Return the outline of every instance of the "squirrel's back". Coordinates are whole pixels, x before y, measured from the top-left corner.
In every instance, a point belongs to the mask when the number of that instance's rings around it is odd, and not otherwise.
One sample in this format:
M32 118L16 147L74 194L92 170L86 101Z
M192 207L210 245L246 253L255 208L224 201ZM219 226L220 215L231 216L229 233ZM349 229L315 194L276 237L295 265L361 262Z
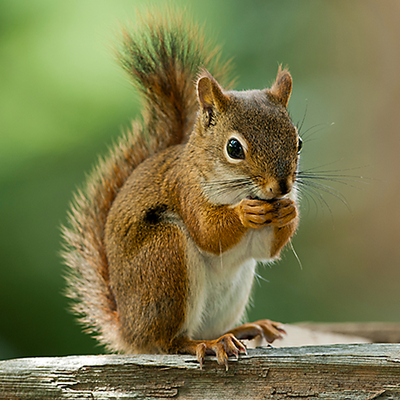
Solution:
M125 30L121 47L117 51L120 63L130 76L134 84L144 97L143 123L133 122L130 130L111 151L109 156L101 161L89 177L84 188L76 193L71 207L68 226L63 227L63 235L65 242L63 256L68 268L67 278L68 284L67 294L74 302L73 310L80 316L80 321L111 351L123 350L123 341L118 337L116 303L109 286L109 275L104 243L104 229L108 213L118 192L132 172L140 163L153 154L170 146L186 142L194 124L198 106L194 83L199 67L207 66L217 78L223 80L227 70L226 65L218 67L216 50L212 51L203 43L201 31L195 26L184 25L180 18L164 18L157 16L148 19L140 30L132 34Z

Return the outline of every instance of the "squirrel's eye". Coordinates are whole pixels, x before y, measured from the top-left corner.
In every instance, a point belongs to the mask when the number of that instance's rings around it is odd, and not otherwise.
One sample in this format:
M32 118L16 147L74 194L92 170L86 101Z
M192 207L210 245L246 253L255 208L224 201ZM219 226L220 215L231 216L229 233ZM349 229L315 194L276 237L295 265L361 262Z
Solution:
M245 159L245 154L243 148L241 144L238 139L232 138L228 141L227 146L227 152L230 158L237 160L244 159Z
M299 136L298 141L297 153L299 154L301 151L303 146L303 142L301 138Z

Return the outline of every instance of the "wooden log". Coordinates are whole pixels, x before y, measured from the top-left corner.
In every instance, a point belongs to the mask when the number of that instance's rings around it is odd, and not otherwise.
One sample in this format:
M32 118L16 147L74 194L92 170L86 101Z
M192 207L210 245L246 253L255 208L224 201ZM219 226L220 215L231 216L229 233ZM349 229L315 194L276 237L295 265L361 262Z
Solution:
M152 399L311 399L332 399L367 400L400 399L400 344L342 344L340 345L295 347L291 348L259 348L247 351L249 355L230 360L228 372L223 366L218 366L214 357L207 358L202 371L193 356L165 355L144 355L130 356L112 355L14 359L0 362L0 399Z
M400 323L377 322L355 323L322 323L304 322L294 325L312 331L316 332L335 333L345 335L351 335L365 338L375 343L400 343Z

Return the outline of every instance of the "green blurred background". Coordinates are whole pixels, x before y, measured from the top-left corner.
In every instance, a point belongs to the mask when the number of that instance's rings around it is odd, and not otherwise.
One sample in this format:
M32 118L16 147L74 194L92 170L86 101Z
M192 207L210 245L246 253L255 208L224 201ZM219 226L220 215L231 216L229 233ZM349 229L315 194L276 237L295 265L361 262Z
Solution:
M400 103L400 4L398 0L374 1L331 1L204 0L182 2L198 22L205 25L208 36L223 45L223 55L234 60L237 89L260 88L272 84L279 63L288 64L294 79L294 89L289 108L295 123L305 120L302 130L305 139L301 169L311 168L354 177L344 182L326 182L346 198L347 206L334 196L322 192L323 201L316 195L303 199L301 225L293 243L302 264L302 270L290 249L286 249L280 262L260 270L261 278L256 283L249 319L266 317L284 322L309 321L400 321L400 254L399 157L400 139L398 123ZM64 287L59 227L64 222L73 191L80 186L96 161L139 113L139 99L113 58L111 48L121 24L135 19L135 10L147 2L130 0L71 0L67 2L48 0L1 0L0 5L0 140L0 358L95 353L104 351L81 330L67 310L67 300L61 295ZM153 1L157 7L167 2Z

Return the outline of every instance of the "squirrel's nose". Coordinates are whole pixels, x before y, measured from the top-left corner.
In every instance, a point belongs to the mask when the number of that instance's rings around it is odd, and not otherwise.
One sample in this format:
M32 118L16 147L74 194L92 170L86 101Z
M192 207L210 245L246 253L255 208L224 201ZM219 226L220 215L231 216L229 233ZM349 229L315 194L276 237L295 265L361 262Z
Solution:
M281 196L283 196L287 194L291 191L292 187L293 186L288 184L290 183L286 180L281 180L279 183L279 187Z
M281 197L289 193L292 189L293 185L289 180L285 179L282 179L278 181L272 181L267 184L265 189L268 196L268 197L272 198Z

